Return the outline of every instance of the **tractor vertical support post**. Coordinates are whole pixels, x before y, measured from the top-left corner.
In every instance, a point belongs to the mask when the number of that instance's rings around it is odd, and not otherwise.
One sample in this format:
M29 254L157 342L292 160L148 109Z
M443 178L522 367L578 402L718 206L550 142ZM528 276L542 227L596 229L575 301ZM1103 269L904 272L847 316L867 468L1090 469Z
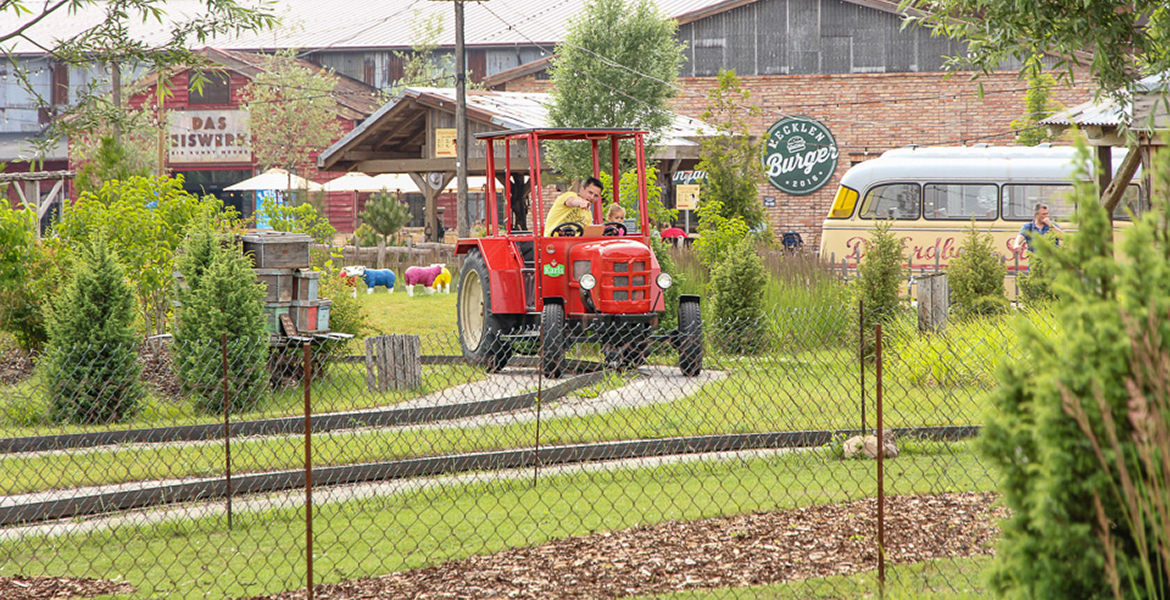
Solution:
M303 346L304 402L305 476L306 520L306 586L307 600L313 600L314 589L313 580L313 522L312 499L312 463L311 440L312 435L311 418L311 379L312 375L310 343L306 342Z
M495 169L492 139L486 141L486 153L485 160L487 177L486 182L486 198L485 206L487 231L490 235L494 236L498 234L497 227L498 227L496 191L496 180L494 176Z
M649 200L647 197L647 190L645 166L645 154L644 141L641 136L635 136L635 152L636 168L642 173L638 178L639 206L645 206L646 210L641 211L640 220L640 227L643 236L649 236Z
M884 509L884 457L885 451L883 405L882 345L883 339L881 322L875 326L876 396L877 473L877 524L878 574L879 588L884 598L885 572Z

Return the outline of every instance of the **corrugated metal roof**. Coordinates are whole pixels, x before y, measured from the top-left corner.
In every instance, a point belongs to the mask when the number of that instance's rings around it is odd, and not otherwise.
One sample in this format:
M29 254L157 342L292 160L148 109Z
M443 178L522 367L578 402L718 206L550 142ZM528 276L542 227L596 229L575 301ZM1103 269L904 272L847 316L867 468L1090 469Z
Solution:
M257 34L243 33L195 44L234 49L271 49L282 48L323 49L327 48L346 49L386 47L409 47L415 39L416 23L437 13L443 22L443 31L438 41L441 46L454 47L454 9L451 3L426 0L297 0L278 4L275 11L282 23L273 30ZM465 2L465 43L469 46L552 44L563 40L570 21L580 13L587 0L549 0L538 4L530 0L491 0L491 2ZM58 40L71 38L106 19L101 2L73 11L59 11L30 28L25 34L34 41L16 38L4 45L14 53L43 54L40 45L51 46ZM730 0L655 0L662 14L672 17L720 10L721 5L735 6ZM203 12L204 2L197 0L170 0L163 5L168 22L186 21ZM130 18L131 35L153 44L164 43L168 28L149 20ZM14 20L7 12L4 19L16 22L4 29L14 29L36 15L22 15Z
M1040 121L1042 125L1083 126L1117 126L1130 121L1130 114L1128 105L1123 107L1118 105L1113 99L1104 98L1098 101L1090 101L1062 111Z

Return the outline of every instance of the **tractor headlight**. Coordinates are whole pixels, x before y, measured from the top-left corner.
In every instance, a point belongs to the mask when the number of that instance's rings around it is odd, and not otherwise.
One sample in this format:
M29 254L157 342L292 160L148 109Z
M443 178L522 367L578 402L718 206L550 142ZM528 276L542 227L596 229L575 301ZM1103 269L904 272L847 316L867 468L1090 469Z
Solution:
M673 284L673 279L669 273L661 272L657 277L656 281L658 286L664 290L669 289Z
M594 276L590 273L586 273L580 277L579 282L581 287L586 290L592 290L596 285L596 280Z

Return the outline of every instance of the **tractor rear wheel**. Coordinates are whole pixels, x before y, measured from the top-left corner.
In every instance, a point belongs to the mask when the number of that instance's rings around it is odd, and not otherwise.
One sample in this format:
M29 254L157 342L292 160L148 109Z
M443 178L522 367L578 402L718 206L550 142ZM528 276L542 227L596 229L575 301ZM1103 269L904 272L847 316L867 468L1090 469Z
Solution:
M567 337L564 307L554 303L547 303L543 306L541 325L542 344L541 349L541 366L544 377L559 378L564 370L564 359Z
M679 326L676 346L679 353L679 365L683 375L687 377L694 377L700 374L704 355L702 319L699 302L692 300L684 300L680 302L678 320Z
M462 269L457 301L457 321L461 348L464 358L472 364L483 367L491 373L504 369L512 355L512 343L501 336L510 330L510 320L505 316L492 314L490 280L485 261L477 248L469 252Z

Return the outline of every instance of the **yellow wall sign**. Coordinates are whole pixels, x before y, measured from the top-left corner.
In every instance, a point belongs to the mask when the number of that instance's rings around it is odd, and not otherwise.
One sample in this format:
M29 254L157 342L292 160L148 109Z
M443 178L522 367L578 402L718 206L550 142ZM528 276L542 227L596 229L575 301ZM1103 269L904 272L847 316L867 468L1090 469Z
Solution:
M449 129L445 128L435 128L435 158L442 158L446 157L455 158L457 155L456 148L457 130L453 128Z
M675 185L676 195L676 208L682 210L696 210L700 197L700 185L689 184Z

